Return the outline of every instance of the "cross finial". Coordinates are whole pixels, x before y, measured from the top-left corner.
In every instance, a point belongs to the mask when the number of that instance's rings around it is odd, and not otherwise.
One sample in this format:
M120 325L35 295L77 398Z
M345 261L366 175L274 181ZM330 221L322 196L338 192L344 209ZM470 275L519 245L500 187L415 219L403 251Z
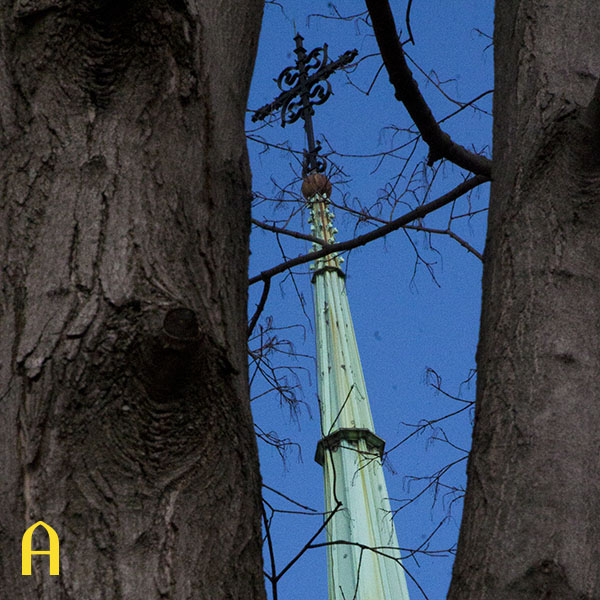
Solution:
M312 118L315 105L323 104L332 93L331 86L327 79L335 71L350 64L358 53L356 49L344 53L336 61L328 62L327 45L313 49L308 55L302 44L304 39L298 32L294 38L296 44L295 53L297 57L295 64L283 70L275 81L282 92L274 101L255 111L252 120L256 122L281 109L281 121L282 127L289 123L293 123L301 117L304 121L307 143L303 165L303 174L323 171L325 167L323 159L318 156L321 146L315 139Z

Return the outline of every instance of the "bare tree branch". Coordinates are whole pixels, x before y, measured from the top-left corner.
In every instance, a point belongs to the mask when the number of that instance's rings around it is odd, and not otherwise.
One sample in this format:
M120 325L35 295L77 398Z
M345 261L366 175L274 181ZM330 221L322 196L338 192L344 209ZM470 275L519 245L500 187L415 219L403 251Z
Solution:
M290 569L307 550L313 547L313 543L318 536L325 530L328 524L336 513L342 508L342 503L338 500L336 505L332 511L328 515L322 524L317 530L316 532L296 555L275 577L277 581Z
M367 5L380 51L397 99L403 103L430 149L428 162L429 166L441 158L445 158L457 165L474 173L491 178L492 170L491 161L485 157L472 153L462 146L452 141L449 135L441 129L422 95L406 61L402 45L398 37L394 18L388 0L365 0Z
M270 286L270 279L264 281L263 291L260 300L254 313L248 326L247 337L250 337L252 333L260 315L264 309L268 297Z
M290 230L265 223L252 218L251 220L253 224L263 229L276 233L286 235L297 238L323 245L324 240L314 236L295 231Z
M276 571L275 554L270 529L270 521L267 517L263 503L262 510L262 514L264 523L266 539L268 546L269 556L271 567L271 576L265 572L265 576L271 581L272 589L272 596L273 600L278 600L278 590L277 585L278 581L275 575Z
M410 15L412 4L412 0L408 0L406 11L405 20L407 28L407 32L409 37L406 43L411 43L414 45L415 43L411 28L410 21Z
M366 244L384 236L450 203L474 188L488 181L488 177L481 175L477 175L466 180L446 194L427 204L421 205L389 223L351 240L325 245L321 249L289 260L263 272L249 279L249 285L269 279L278 274L297 266L336 252L347 251Z
M467 242L450 229L438 229L430 228L422 226L411 225L407 225L403 228L434 234L440 234L447 235L456 241L468 251L478 258L479 260L483 261L483 255L477 250L473 247Z

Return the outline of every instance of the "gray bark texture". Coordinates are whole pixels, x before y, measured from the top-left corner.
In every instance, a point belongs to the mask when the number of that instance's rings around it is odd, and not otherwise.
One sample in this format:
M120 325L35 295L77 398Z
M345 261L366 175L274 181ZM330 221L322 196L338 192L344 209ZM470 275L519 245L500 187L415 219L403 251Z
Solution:
M247 267L250 220L250 180L243 125L262 12L262 0L237 1L165 0L0 0L0 598L10 600L264 599L260 530L260 478L247 389L246 334ZM61 575L49 577L47 556L33 557L33 576L21 576L21 538L26 528L40 519L54 527L61 541ZM47 536L37 531L34 547L47 549Z
M473 447L468 466L468 489L449 599L454 600L600 600L600 91L600 2L596 0L506 0L496 3L493 178L484 271L481 334L477 357L478 385Z

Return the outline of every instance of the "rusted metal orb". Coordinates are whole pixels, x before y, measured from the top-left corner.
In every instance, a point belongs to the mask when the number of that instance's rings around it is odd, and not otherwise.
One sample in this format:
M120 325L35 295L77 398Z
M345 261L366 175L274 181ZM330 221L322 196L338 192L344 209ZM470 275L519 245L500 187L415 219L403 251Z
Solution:
M301 190L303 195L307 200L318 194L325 195L330 198L332 186L328 178L324 174L316 172L310 174L304 179Z

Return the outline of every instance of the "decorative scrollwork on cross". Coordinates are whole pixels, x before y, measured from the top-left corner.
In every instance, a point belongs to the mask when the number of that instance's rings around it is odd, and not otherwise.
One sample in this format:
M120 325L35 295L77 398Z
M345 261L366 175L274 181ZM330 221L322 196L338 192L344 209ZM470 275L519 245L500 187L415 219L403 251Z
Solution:
M255 111L252 118L254 122L265 119L269 115L281 109L281 125L292 124L300 118L304 120L308 148L305 154L303 165L304 174L314 171L324 171L326 162L318 155L321 148L320 142L315 142L312 121L314 106L323 104L332 94L331 84L326 79L337 70L350 64L358 54L357 50L347 51L335 61L329 63L327 45L313 49L308 55L302 44L303 38L299 33L295 37L296 47L294 51L297 56L296 64L285 68L275 80L282 93L272 102Z
M305 107L305 99L308 98L308 108L312 117L314 113L312 106L322 104L328 99L332 92L330 83L322 78L319 70L327 64L327 43L321 48L316 48L307 55L301 43L301 36L296 36L296 43L300 42L295 51L298 57L296 65L288 67L282 71L276 82L281 91L290 93L285 99L281 108L282 126L293 123L300 118ZM316 71L315 75L311 77L311 71Z

